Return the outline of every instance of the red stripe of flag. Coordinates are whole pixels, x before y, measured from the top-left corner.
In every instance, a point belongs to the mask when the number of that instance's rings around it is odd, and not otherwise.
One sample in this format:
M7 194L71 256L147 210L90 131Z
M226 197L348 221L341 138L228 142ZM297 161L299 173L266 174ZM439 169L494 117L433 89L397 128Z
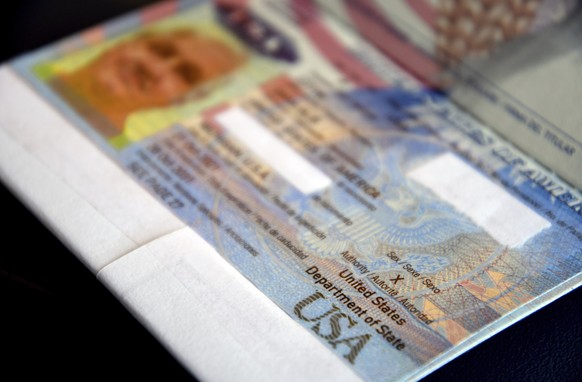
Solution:
M433 7L428 0L407 0L408 4L423 21L433 29L435 28L438 15L436 11Z
M372 0L360 0L356 1L344 0L347 11L351 19L361 35L378 48L381 52L408 72L413 75L426 86L432 86L437 78L441 70L440 66L430 57L425 54L405 39L392 27L390 22L384 17L382 11L378 9Z
M322 55L351 81L360 87L373 88L380 88L389 86L386 82L381 79L351 53L342 44L328 29L318 16L318 9L313 0L291 0L291 5L298 22L304 32Z

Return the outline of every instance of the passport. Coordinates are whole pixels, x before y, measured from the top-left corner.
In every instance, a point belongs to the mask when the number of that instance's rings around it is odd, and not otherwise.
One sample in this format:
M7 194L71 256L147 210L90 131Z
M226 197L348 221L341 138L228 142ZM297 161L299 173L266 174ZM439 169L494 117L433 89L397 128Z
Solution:
M436 87L434 81L444 65L404 39L391 42L404 54L400 58L346 26L344 19L310 1L209 4L196 1L165 3L108 23L15 60L11 69L100 150L123 174L147 193L179 222L151 242L134 239L123 256L94 263L101 279L161 333L166 329L157 314L140 309L149 280L158 280L167 271L193 294L190 309L196 309L197 289L188 285L201 276L228 284L228 276L196 275L212 269L193 266L197 252L183 249L187 246L222 257L274 304L353 373L343 376L374 380L415 380L530 312L580 284L582 196L578 190L536 162L456 103L457 92ZM363 8L348 6L343 11L362 29ZM223 315L234 314L217 301L208 310ZM97 205L131 203L131 193L124 202L100 199ZM166 247L179 254L160 257ZM180 342L167 341L181 353ZM416 63L407 67L405 55ZM370 25L384 26L373 17ZM66 180L67 166L59 170ZM19 135L14 126L8 135Z

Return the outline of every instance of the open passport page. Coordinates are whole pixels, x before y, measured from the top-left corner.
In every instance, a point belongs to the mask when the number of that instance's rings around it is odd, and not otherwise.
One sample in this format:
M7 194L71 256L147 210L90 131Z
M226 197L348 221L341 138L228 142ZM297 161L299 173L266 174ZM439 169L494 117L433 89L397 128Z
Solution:
M504 2L255 0L165 2L114 20L18 58L0 68L0 176L192 374L203 380L416 380L504 328L578 286L582 279L582 120L580 76L582 15L571 1Z

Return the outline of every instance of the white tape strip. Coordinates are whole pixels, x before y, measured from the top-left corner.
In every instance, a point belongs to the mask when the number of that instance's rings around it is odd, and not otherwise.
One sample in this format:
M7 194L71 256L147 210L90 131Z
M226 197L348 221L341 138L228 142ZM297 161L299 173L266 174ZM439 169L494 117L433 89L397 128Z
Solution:
M550 227L550 223L498 185L492 182L453 154L447 153L419 167L408 173L409 177L425 186L466 215L501 244L511 247L516 247L520 246L543 229Z
M276 136L265 126L239 107L233 107L216 115L215 119L227 132L249 148L256 155L265 162L290 183L304 194L308 194L319 191L331 185L331 179Z

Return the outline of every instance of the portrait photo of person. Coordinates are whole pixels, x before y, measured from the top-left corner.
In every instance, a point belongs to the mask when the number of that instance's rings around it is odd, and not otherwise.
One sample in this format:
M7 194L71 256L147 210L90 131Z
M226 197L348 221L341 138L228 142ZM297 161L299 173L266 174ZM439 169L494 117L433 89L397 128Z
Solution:
M245 52L238 51L225 42L190 28L182 28L169 31L146 31L112 45L87 64L75 70L60 74L51 80L51 86L81 115L107 139L122 133L128 117L134 112L146 109L165 107L182 101L185 97L211 82L229 74L242 66L247 59Z

